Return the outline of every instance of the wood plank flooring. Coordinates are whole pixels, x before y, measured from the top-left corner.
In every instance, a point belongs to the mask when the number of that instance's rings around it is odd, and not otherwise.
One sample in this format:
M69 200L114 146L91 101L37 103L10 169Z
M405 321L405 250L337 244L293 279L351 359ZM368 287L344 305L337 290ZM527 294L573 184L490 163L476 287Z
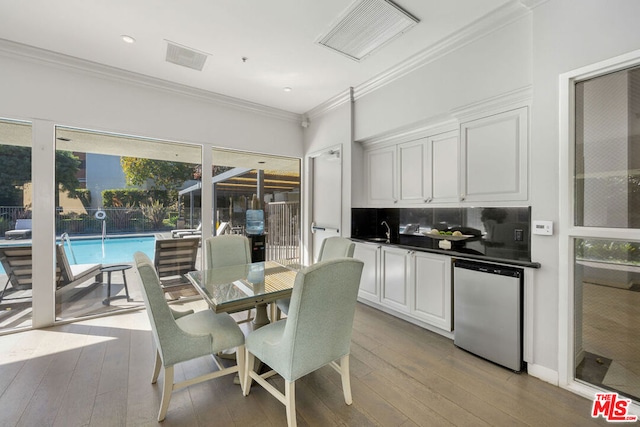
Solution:
M351 376L354 403L350 407L344 404L339 376L330 368L326 367L299 380L296 385L297 417L299 426L489 426L518 425L542 426L551 425L574 426L607 425L604 420L590 418L591 401L523 374L516 374L456 348L450 340L363 305L358 304L352 341ZM155 386L150 384L154 351L147 313L143 310L49 328L0 336L0 426L157 426L156 417L160 402L163 375ZM285 407L255 383L248 397L244 396L229 376L189 387L173 394L164 426L286 426ZM176 381L215 369L212 359L206 357L178 365L175 370ZM187 303L199 309L206 309L201 301ZM281 379L275 377L273 382L281 386Z

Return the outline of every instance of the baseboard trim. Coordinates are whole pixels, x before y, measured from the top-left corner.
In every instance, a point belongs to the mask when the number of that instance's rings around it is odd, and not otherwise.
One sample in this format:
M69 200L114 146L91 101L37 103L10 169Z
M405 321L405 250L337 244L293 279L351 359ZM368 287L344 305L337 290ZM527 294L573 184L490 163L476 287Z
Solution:
M532 376L541 380L547 382L556 386L559 386L559 373L551 369L538 365L531 363L527 363L527 369L528 375Z

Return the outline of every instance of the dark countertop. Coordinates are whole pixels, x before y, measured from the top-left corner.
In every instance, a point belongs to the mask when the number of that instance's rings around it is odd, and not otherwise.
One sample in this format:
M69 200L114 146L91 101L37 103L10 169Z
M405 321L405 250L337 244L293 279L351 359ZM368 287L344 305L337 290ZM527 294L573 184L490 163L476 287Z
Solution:
M429 253L432 253L461 258L499 263L501 264L532 268L540 268L541 264L537 262L533 262L524 260L518 260L492 257L476 252L477 251L465 252L465 248L458 249L454 246L451 250L447 250L432 248L428 248L408 245L397 242L386 243L383 239L375 238L370 239L353 237L350 239L356 242L366 243L403 249Z

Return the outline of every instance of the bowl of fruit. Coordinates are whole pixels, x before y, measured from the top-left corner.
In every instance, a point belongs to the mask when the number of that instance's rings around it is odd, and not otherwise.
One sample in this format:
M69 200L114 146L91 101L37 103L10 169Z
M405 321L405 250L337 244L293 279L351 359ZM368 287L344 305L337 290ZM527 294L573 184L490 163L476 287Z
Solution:
M472 235L464 234L459 230L453 231L449 230L445 231L441 231L435 228L428 231L423 232L424 235L430 238L442 240L456 241L460 241L468 239L476 236Z

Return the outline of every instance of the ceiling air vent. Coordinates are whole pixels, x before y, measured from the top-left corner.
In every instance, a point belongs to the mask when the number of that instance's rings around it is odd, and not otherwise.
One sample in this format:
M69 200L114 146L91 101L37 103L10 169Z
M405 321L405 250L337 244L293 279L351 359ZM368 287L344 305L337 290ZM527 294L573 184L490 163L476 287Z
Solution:
M172 63L199 71L202 71L203 67L208 56L208 54L194 50L167 40L167 48L166 61Z
M322 35L316 42L354 60L359 61L396 37L400 35L417 24L419 20L389 0L361 0L354 5L338 18L337 22L327 33Z

